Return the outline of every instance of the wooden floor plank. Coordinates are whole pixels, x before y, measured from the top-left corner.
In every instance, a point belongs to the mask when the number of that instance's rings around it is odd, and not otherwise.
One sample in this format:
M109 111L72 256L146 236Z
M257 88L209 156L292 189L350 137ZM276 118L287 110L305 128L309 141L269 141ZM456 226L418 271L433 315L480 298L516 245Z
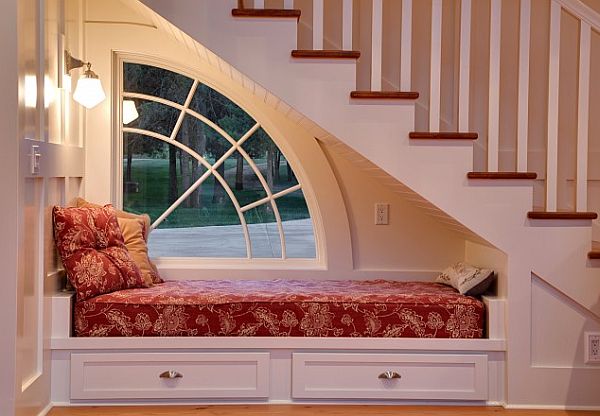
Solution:
M368 406L360 405L343 406L325 405L234 405L200 406L150 406L96 407L92 406L84 407L58 407L51 410L48 416L115 416L194 416L198 415L215 416L246 416L271 415L310 416L314 415L337 416L433 416L532 416L573 416L577 415L586 416L600 415L600 412L579 411L545 410L508 410L498 407L425 406L386 406L372 405Z

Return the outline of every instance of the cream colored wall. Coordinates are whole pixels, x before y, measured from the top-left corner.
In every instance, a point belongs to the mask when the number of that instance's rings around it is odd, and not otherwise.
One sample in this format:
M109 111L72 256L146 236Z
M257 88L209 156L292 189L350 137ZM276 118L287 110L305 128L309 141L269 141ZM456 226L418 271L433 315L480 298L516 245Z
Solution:
M19 146L18 135L19 91L22 86L23 79L19 78L18 39L18 1L6 1L3 5L0 15L0 38L2 42L0 49L0 59L3 63L0 67L0 88L4 94L0 102L0 124L2 128L1 136L3 143L0 167L0 190L4 198L2 216L0 216L0 227L3 231L0 241L0 256L3 266L2 290L0 292L0 314L3 318L0 322L0 366L2 373L0 380L0 415L13 415L15 410L16 376L15 360L16 354L16 322L17 246L18 232L16 219L18 215L18 160Z
M339 180L343 182L341 188L316 140L302 128L263 102L257 100L253 94L204 62L194 60L181 45L160 34L118 0L109 2L87 2L86 20L95 22L86 24L86 36L88 56L108 89L112 84L112 51L118 51L150 55L185 68L205 82L216 87L248 110L267 130L285 153L303 183L304 190L310 200L311 213L318 224L322 225L323 233L317 237L324 250L326 271L318 267L310 272L310 277L374 277L378 272L380 277L410 278L411 270L425 273L411 273L419 278L427 278L452 262L464 258L464 239L446 230L386 188L366 179L346 161L332 155ZM96 202L109 202L112 198L112 179L110 174L112 163L111 98L95 109L88 111L86 197ZM273 269L266 273L272 277L292 276L307 277L307 272L274 265L249 265L243 262L229 262L227 269L235 269L235 275L243 278L264 277L264 268ZM158 262L166 277L199 277L197 267L175 262ZM392 203L392 223L388 226L374 226L374 201ZM209 270L211 277L232 274L221 266L208 262L201 266L203 276ZM108 23L115 20L123 22L136 21L136 25Z
M402 269L420 271L430 271L434 274L457 261L464 259L464 237L445 228L405 198L379 183L366 171L358 169L352 162L331 152L326 145L322 146L332 165L340 186L348 212L352 241L354 267L359 270L385 271ZM374 207L376 203L389 203L389 225L374 225Z

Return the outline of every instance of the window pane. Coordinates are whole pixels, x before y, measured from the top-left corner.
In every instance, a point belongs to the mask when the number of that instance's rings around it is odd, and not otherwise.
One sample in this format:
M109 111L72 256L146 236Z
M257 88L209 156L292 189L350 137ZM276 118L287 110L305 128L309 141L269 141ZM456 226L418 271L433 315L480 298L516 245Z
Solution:
M271 139L261 127L248 140L243 143L242 147L246 151L256 164L260 172L265 179L272 193L276 193L295 185L298 183L296 178L290 166L288 170L288 163L282 153Z
M162 98L172 101L179 104L184 104L194 80L183 75L164 69L156 67L133 63L124 63L124 79L123 88L124 92L140 93Z
M302 191L299 190L292 193L288 194L276 199L277 206L281 217L286 245L286 256L290 258L316 258L316 247L313 226L305 200Z
M142 129L161 134L167 137L170 137L180 115L180 110L174 108L160 103L143 100L134 100L139 117L123 127Z
M226 153L233 145L203 122L196 118L190 115L186 115L177 135L176 140L188 146L204 157L212 164Z
M225 179L232 190L241 207L257 201L268 196L258 177L247 162L237 150L225 162L224 171Z
M181 174L181 151L175 147L157 139L142 135L129 133L124 133L123 142L123 206L126 211L138 213L148 213L153 222L188 188L183 186ZM199 177L205 169L195 172L195 177Z
M149 250L150 256L163 257L219 257L238 258L247 256L246 245L238 214L227 195L223 198L221 192L215 188L212 176L208 181L189 197L152 232L149 241Z
M265 203L244 213L250 237L252 249L252 256L255 258L281 258L281 244L279 234L275 217L270 203Z
M236 141L240 139L255 123L254 119L250 116L236 104L218 92L203 84L200 84L197 89L190 105L190 109L204 116L216 124L229 134Z
M218 257L247 258L245 231L249 235L253 258L282 258L282 248L278 225L272 203L278 207L286 240L287 257L316 258L315 241L313 227L302 191L297 191L261 205L243 213L247 228L243 228L230 193L234 195L241 208L264 199L271 192L275 194L298 184L297 179L283 154L264 130L260 127L242 146L252 161L245 159L239 151L232 152L177 208L166 217L152 233L149 242L150 255L161 257ZM207 124L190 114L185 114L178 131L173 132L182 113L178 108L152 101L128 97L134 101L139 116L123 127L144 130L171 137L205 159L200 161L184 150L149 136L123 132L123 209L138 213L148 213L154 221L165 213L168 208L207 172L203 162L213 165L232 149L233 143ZM148 65L126 63L124 69L124 93L141 93L183 105L189 95L194 81L184 75ZM190 105L191 110L209 119L237 141L256 124L255 120L231 100L206 85L198 83ZM224 179L225 187L218 181L216 176ZM258 174L250 167L256 163Z

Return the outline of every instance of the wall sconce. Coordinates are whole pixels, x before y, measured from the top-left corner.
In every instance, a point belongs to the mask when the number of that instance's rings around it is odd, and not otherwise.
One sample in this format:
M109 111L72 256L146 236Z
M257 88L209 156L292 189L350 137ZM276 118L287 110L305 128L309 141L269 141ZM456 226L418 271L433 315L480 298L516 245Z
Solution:
M96 106L106 98L102 85L98 77L91 69L91 63L74 58L69 52L65 51L65 66L67 74L72 70L77 68L86 67L82 77L78 80L76 88L73 94L73 99L85 107L90 109Z
M139 116L134 100L123 100L122 115L122 122L126 125L136 120Z

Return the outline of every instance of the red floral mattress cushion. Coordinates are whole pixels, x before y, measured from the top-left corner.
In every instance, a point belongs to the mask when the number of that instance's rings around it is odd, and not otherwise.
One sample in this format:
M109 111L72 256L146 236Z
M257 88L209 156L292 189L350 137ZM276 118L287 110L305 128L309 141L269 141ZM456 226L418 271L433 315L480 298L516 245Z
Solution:
M230 281L168 281L149 288L122 290L75 303L75 331L77 336L310 336L333 337L398 337L479 338L483 336L484 304L477 299L459 294L455 289L442 284L427 282L365 281L309 281L287 280L257 281L240 280Z

